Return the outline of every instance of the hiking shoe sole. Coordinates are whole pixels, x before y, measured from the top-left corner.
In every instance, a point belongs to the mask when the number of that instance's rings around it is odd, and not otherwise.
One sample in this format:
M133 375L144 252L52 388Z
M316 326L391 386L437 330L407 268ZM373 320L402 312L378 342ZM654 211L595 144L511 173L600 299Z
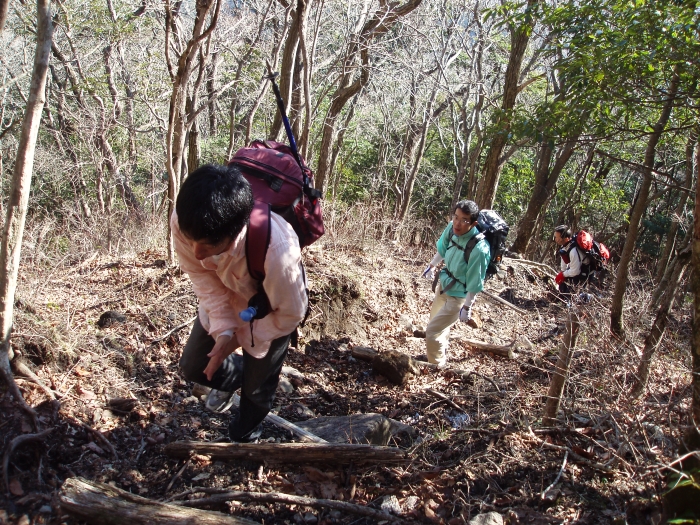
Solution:
M205 404L206 408L211 411L217 413L222 413L230 409L234 403L234 392L228 392L212 389L208 395Z

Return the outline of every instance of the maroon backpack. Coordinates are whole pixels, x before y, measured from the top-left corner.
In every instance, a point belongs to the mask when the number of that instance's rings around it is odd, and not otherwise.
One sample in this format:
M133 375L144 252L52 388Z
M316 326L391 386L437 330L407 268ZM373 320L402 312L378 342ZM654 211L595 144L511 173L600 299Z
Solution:
M270 210L280 215L292 226L298 237L300 248L310 245L323 235L324 227L320 203L321 193L312 187L313 174L302 159L303 170L297 162L290 147L279 142L255 140L250 145L237 151L229 164L237 166L251 185L255 203L251 214L246 244L246 254L249 273L254 278L261 281L265 278L264 263L270 239Z

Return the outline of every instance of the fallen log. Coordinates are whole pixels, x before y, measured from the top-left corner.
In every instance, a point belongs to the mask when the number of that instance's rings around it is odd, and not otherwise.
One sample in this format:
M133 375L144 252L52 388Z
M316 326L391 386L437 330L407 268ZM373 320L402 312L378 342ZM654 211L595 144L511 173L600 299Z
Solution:
M59 495L59 499L62 511L75 516L91 524L100 525L121 525L125 523L132 525L190 525L194 523L201 525L252 525L256 522L216 512L194 509L147 499L109 485L80 478L69 478L64 482Z
M363 346L356 346L352 348L351 353L352 357L365 361L372 361L378 354L378 352L372 348Z
M556 272L552 268L546 264L534 261L524 259L507 257L507 262L510 263L520 264L537 268L545 272L545 273L553 278L556 276Z
M234 491L214 494L204 498L173 502L173 504L191 507L196 507L233 501L264 503L280 503L317 508L328 508L340 511L345 514L353 514L381 520L401 521L399 517L374 509L360 505L342 501L326 499L319 499L280 493L265 493L253 492Z
M514 342L508 345L496 345L476 340L461 338L457 339L472 348L475 348L479 350L486 351L510 359L514 359L513 350Z
M220 460L243 459L271 463L332 463L336 464L383 463L401 463L408 459L406 451L398 448L366 445L319 443L227 443L191 442L177 441L165 446L164 451L166 455L178 458L189 458L192 454L205 455Z
M526 315L528 312L524 310L517 307L508 301L500 297L485 290L482 290L481 294L482 293L489 298L514 310L522 315Z

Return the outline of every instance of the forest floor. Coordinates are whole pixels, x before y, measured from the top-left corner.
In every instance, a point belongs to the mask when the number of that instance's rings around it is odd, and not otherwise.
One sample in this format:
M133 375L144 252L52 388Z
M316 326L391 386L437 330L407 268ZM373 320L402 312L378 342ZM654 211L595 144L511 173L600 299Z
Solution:
M366 249L319 247L305 253L313 308L297 348L290 349L286 364L303 374L291 393L277 392L276 413L292 422L314 417L376 412L416 428L417 439L392 442L408 451L410 462L393 466L274 465L170 458L162 452L167 443L184 440L214 441L225 439L229 416L208 412L178 371L178 362L196 311L196 299L186 275L164 263L164 254L151 252L117 258L100 255L52 266L22 266L12 346L59 399L53 402L33 381L17 377L26 401L39 412L40 430L52 429L46 437L19 445L7 460L8 485L0 495L0 523L82 523L61 510L57 496L65 479L77 476L109 484L157 501L200 497L195 493L183 494L193 487L296 494L374 505L393 494L402 508L398 520L428 523L464 524L478 514L496 511L511 524L577 524L659 523L667 464L675 458L690 404L689 338L691 325L689 307L675 311L654 363L647 393L638 401L627 400L649 321L644 279L632 281L626 314L629 342L615 341L607 330L608 290L598 290L591 304L577 306L583 321L556 427L542 427L541 418L567 310L553 292L552 283L535 269L506 258L503 275L489 281L486 289L526 311L525 316L480 294L475 307L484 324L477 330L460 323L453 329L448 365L470 373L425 369L401 387L372 372L372 364L351 357L354 346L368 346L378 351L397 350L415 357L424 356L424 342L408 329L426 325L432 297L430 283L418 277L433 253L387 243ZM210 509L268 524L311 523L373 523L371 518L286 504L229 502ZM4 392L1 399L0 440L5 451L13 438L35 431L17 403ZM513 360L467 347L465 338L503 345L516 342ZM261 441L294 441L290 435L266 423ZM105 311L120 312L107 323L97 323ZM113 399L134 399L120 406ZM441 392L452 404L429 392Z

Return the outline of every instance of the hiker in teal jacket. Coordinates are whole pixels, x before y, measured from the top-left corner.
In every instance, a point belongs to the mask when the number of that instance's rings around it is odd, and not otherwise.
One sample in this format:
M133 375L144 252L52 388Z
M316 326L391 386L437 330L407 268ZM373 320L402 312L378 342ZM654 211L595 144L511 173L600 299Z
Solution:
M426 329L426 345L428 362L443 366L446 362L446 353L450 328L458 319L475 328L475 324L470 317L477 294L483 290L486 272L490 259L490 248L486 239L472 240L479 232L476 224L480 208L472 201L460 201L456 206L452 220L437 241L437 253L422 275L430 279L434 278L435 266L444 260L445 264L439 275L439 280L431 310L429 323ZM465 259L465 250L470 250L467 263Z

